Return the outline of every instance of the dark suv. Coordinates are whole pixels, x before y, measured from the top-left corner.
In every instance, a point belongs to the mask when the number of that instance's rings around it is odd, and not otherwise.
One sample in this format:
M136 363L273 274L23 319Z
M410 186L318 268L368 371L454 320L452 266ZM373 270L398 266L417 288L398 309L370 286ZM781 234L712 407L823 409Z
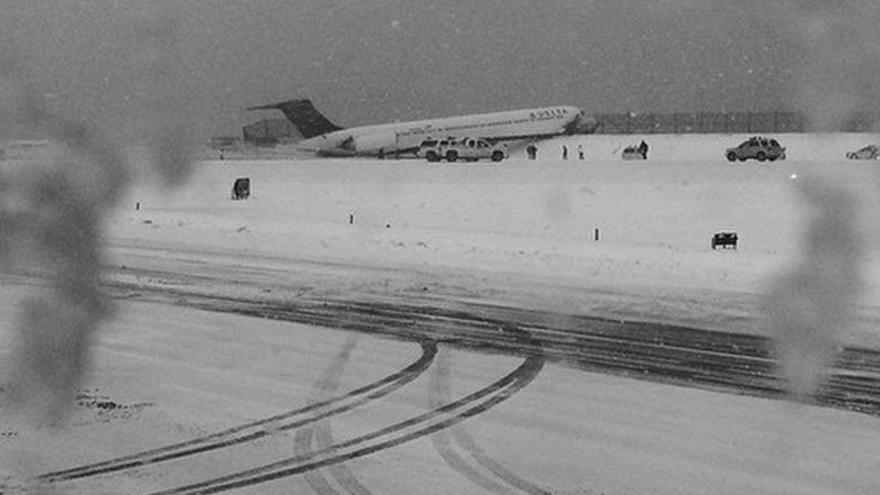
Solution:
M785 148L780 145L778 141L772 138L760 137L755 136L750 138L738 146L726 149L726 158L732 162L737 160L744 161L749 158L753 158L759 161L785 159Z

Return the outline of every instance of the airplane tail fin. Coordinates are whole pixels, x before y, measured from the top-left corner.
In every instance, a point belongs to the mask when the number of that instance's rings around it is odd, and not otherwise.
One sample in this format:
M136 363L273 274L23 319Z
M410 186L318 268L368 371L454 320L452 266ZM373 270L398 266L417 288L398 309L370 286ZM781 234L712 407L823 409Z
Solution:
M306 139L330 132L341 130L342 128L331 122L315 108L310 100L306 99L298 99L296 100L290 100L278 103L248 108L248 110L254 110L277 109L282 111L291 123L295 126L302 136Z

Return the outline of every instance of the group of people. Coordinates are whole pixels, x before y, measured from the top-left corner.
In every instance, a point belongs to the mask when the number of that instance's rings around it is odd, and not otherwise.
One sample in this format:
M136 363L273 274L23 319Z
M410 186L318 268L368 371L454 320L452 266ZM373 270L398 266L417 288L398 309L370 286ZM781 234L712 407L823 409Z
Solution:
M527 155L529 159L533 160L537 158L537 147L534 143L530 143L526 148ZM577 155L579 160L585 160L585 152L582 144L577 145ZM569 152L567 145L562 145L562 159L567 161Z
M530 142L526 148L527 157L532 160L536 160L538 149L534 142ZM635 150L646 160L649 149L648 145L643 139ZM577 156L579 160L585 160L585 152L582 144L578 144L577 149ZM569 156L569 150L567 145L562 145L562 159L567 160Z

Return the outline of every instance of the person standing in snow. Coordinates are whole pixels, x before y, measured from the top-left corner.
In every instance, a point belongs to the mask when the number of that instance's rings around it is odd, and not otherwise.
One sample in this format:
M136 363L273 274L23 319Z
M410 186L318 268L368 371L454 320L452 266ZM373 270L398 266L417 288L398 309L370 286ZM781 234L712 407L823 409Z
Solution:
M578 153L578 159L580 160L584 160L585 158L585 156L583 146L582 144L579 144L577 149Z
M534 143L530 143L527 147L526 149L528 158L532 160L536 159L537 149L537 148Z
M562 158L563 160L567 160L568 156L568 149L566 145L563 145L562 148Z

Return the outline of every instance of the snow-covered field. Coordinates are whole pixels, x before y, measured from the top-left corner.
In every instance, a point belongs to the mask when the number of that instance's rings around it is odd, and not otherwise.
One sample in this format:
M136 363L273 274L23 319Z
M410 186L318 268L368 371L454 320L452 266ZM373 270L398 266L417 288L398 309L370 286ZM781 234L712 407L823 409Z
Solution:
M798 183L810 177L848 189L861 203L860 227L867 247L877 246L879 163L846 161L842 154L872 141L873 136L842 134L838 135L784 135L778 138L788 149L788 161L728 163L723 148L739 144L746 136L644 136L652 146L648 161L622 161L619 154L623 146L638 142L642 136L592 136L551 140L541 144L538 161L527 161L521 149L503 164L431 164L416 160L215 161L203 163L185 188L165 195L148 190L135 191L124 203L110 229L112 243L125 247L172 246L187 251L332 262L416 270L491 274L494 279L590 290L591 296L566 299L566 292L552 294L551 301L582 307L586 313L688 322L701 326L738 325L737 330L757 331L742 306L755 303L769 277L800 258L801 231L809 210L797 193ZM864 269L868 285L865 304L878 300L880 268L870 251ZM719 231L738 232L739 250L710 250L711 235ZM236 177L250 177L253 197L246 201L229 201L231 185ZM864 322L845 337L878 344L869 314ZM561 160L561 145L573 150L581 143L585 145L587 160ZM542 291L526 294L525 303L542 297Z
M237 271L270 290L295 286L310 294L398 296L415 287L446 297L604 317L681 323L696 327L764 334L760 305L768 280L803 256L801 230L809 212L796 191L804 180L821 181L847 189L862 207L857 222L867 256L861 267L865 287L856 323L838 336L843 343L879 348L880 259L875 255L880 163L844 161L843 154L876 140L874 135L778 135L789 153L785 162L728 164L722 150L740 143L746 136L644 136L651 147L648 161L621 161L619 151L643 136L591 136L542 142L536 162L518 152L502 163L434 164L413 160L232 160L203 162L180 189L164 193L143 185L130 191L107 224L108 263L124 278L123 266L156 271L154 284L162 284L161 272ZM326 475L325 485L301 475L241 489L237 493L353 493L540 493L591 494L784 494L877 493L878 422L874 416L613 377L547 364L530 384L502 404L461 424L456 437L422 438L345 463L347 475ZM37 431L5 415L0 421L0 474L11 480L173 443L301 407L322 393L350 390L377 380L419 358L418 345L329 329L199 311L178 306L136 301L121 301L95 345L93 371L68 428ZM514 369L522 359L441 348L433 368L393 394L330 421L337 441L425 412L446 388L452 398L466 395ZM240 447L54 487L61 493L150 493L268 463L293 454L299 442L291 430ZM0 288L0 372L6 372L17 298L35 289L31 279L10 277ZM739 233L738 250L711 250L711 234L724 230ZM237 176L251 178L252 197L244 201L230 201L231 184ZM477 461L482 455L503 466L502 475ZM587 150L585 160L570 159L579 143ZM235 297L236 286L212 289ZM569 146L569 161L561 160L561 145Z

